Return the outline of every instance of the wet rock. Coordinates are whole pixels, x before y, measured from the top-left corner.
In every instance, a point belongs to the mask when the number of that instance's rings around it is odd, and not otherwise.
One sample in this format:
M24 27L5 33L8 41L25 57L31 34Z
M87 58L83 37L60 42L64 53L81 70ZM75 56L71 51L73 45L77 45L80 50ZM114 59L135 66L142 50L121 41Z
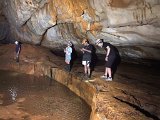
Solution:
M92 106L91 120L111 119L122 120L132 120L137 119L142 120L159 119L160 113L159 103L160 99L159 95L160 91L159 88L160 82L159 76L160 70L149 67L137 65L124 64L120 64L120 65L116 73L112 82L107 82L100 79L99 77L102 73L103 68L104 70L104 65L100 65L96 66L95 70L93 73L94 77L94 81L85 82L80 75L80 73L83 73L83 67L79 64L75 64L70 73L66 72L62 69L64 66L64 58L56 56L50 53L50 51L44 48L23 44L22 51L20 57L20 63L18 64L14 61L13 57L14 57L13 53L14 45L5 45L0 47L0 68L7 70L13 70L30 74L33 74L39 76L47 76L54 79L63 84L67 86L70 90L74 91L77 95L81 96L88 104Z

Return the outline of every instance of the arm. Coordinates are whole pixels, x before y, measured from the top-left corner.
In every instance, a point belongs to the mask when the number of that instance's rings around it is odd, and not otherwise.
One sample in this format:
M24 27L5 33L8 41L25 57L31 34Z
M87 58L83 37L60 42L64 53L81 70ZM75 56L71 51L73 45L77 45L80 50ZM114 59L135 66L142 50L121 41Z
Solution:
M105 47L107 48L107 53L106 54L105 61L108 61L108 57L110 53L110 47L109 46Z
M109 56L110 52L110 47L109 46L105 47L107 48L107 52L106 56Z
M82 51L85 51L91 53L91 50L89 50L82 48Z
M85 51L89 53L92 53L92 46L90 45L86 48L88 49L83 48L83 51Z

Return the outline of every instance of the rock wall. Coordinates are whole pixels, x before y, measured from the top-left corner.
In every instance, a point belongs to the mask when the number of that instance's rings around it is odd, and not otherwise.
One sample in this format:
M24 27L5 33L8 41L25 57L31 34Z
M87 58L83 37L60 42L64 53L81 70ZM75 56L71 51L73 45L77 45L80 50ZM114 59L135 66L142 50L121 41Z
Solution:
M7 20L2 11L2 6L3 8L2 3L2 1L0 1L0 43L6 43L10 40L9 35L10 34L9 23L8 24Z
M92 112L90 116L90 120L136 120L134 119L141 120L160 120L160 90L159 88L160 82L159 70L155 70L148 67L143 67L139 65L133 65L131 66L127 65L127 67L123 66L119 67L120 68L116 73L112 82L107 82L99 78L100 75L102 75L102 69L104 69L104 65L96 66L96 68L92 75L91 79L87 82L83 77L83 67L76 63L74 65L71 72L69 73L64 70L65 63L63 57L59 57L51 53L48 49L38 46L32 46L27 44L23 44L19 62L18 64L14 58L13 49L14 51L15 46L11 44L7 45L0 45L0 70L8 70L20 72L37 76L37 77L42 76L47 76L51 78L48 84L51 84L53 79L61 83L66 86L72 91L85 100L92 108ZM10 112L11 115L14 114L14 112ZM0 119L2 116L0 114Z
M88 38L92 44L98 38L102 38L118 47L122 58L143 59L160 60L160 50L159 52L160 44L160 4L160 0L100 0L102 1L96 0L60 0L62 1L56 0L7 0L3 2L3 13L9 22L10 27L10 31L13 39L16 39L21 41L44 46L54 49L63 50L63 46L65 45L68 40L71 40L75 46L77 50L81 47L81 40L84 38ZM97 53L104 53L103 49L97 48ZM0 31L6 31L4 29ZM2 34L5 36L7 34Z

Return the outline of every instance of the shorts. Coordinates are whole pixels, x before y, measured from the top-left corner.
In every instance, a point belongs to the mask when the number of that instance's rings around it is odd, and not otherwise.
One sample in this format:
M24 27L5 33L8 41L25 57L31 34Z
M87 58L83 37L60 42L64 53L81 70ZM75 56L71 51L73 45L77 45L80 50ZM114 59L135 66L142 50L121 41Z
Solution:
M105 67L112 68L115 62L116 57L114 56L110 56L109 55L108 60L107 62L106 60Z
M82 65L87 66L89 67L90 65L90 61L82 61Z
M66 62L70 63L71 59L65 59L65 63Z
M65 61L70 62L71 60L71 55L66 55L65 57Z

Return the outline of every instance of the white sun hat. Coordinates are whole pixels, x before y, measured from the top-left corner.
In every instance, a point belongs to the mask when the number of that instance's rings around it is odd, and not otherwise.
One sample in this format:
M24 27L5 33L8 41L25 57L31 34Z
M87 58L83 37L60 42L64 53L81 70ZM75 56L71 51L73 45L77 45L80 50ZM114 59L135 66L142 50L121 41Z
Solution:
M102 42L102 39L97 39L95 44L97 45L98 44Z

